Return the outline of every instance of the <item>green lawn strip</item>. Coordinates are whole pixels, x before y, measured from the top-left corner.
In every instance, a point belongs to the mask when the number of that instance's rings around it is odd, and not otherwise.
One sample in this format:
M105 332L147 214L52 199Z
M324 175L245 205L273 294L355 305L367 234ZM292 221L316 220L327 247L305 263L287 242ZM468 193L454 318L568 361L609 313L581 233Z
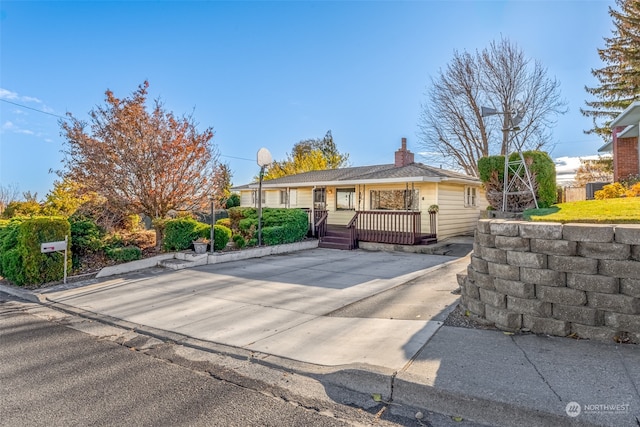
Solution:
M524 219L532 221L545 221L566 223L571 222L596 223L640 223L640 197L622 198L561 203L545 209L531 209L524 212Z

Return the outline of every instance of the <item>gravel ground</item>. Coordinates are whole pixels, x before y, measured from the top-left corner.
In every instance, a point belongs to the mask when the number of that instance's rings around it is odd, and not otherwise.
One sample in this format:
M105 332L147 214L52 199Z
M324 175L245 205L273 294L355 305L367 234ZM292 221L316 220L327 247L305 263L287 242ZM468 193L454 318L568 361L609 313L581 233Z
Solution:
M491 324L484 323L483 319L476 318L473 314L466 312L459 304L448 316L443 323L446 326L450 326L467 328L474 329L487 329L496 330L495 326Z

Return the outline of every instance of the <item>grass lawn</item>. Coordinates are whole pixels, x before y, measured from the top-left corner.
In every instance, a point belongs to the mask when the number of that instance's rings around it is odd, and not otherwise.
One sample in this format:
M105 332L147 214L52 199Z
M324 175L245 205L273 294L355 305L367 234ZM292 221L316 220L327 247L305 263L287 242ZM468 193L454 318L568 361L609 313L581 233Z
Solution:
M531 209L524 212L524 219L532 221L541 221L560 222L564 223L571 222L598 223L640 223L640 197L634 197L632 198L622 198L561 203L545 209Z

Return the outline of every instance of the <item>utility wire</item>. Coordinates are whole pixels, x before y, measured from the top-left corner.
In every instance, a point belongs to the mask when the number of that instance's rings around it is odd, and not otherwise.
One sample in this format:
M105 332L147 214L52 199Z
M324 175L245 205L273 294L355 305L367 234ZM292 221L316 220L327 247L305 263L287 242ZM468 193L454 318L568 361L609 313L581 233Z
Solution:
M250 159L239 157L224 155L220 154L222 155L219 156L224 157L236 159L250 161L255 161L255 159Z
M4 99L0 98L0 102L1 101L14 105L31 110L45 114L56 117L66 120L70 119L69 118L52 113L41 110L31 107L20 104Z

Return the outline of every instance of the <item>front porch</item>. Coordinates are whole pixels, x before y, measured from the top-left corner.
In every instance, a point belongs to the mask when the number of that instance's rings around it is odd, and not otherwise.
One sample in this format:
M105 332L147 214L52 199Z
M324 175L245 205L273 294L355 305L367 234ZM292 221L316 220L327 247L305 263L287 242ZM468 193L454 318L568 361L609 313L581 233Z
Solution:
M314 210L312 214L309 210L310 232L319 239L319 247L342 249L354 249L359 247L358 242L362 241L368 242L403 245L427 245L437 243L436 213L429 213L429 232L422 233L422 213L417 211L356 211L348 225L328 224L328 210Z

